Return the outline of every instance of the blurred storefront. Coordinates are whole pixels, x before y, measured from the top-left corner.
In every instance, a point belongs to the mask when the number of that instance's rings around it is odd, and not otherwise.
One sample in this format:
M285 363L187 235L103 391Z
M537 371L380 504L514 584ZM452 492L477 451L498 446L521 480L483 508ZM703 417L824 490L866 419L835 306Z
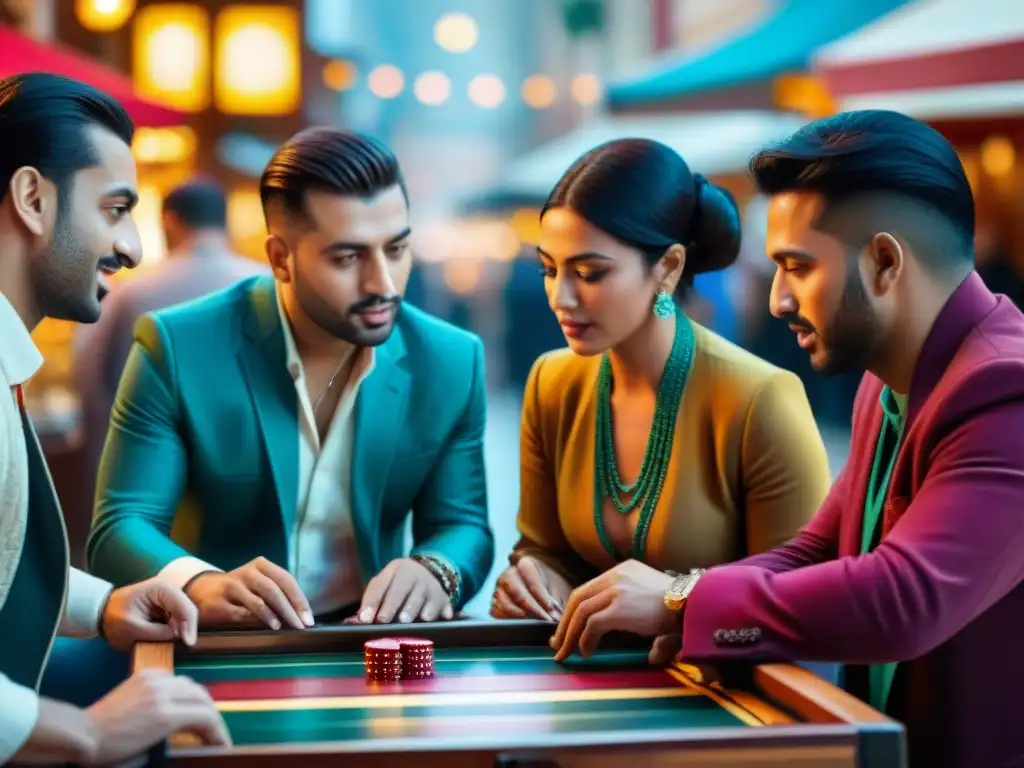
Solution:
M616 80L607 89L606 106L611 112L672 112L729 109L779 109L813 113L829 107L813 79L805 78L817 49L858 29L904 4L905 0L862 0L856 3L843 0L778 0L774 2L742 3L744 13L732 13L727 26L719 13L708 19L711 4L691 1L669 4L668 17L679 18L676 43L641 72ZM692 27L698 17L704 19L699 37Z
M953 142L962 158L977 197L977 251L982 267L988 268L1005 259L1019 275L1024 269L1024 219L1020 215L1024 202L1024 6L1018 0L919 0L821 51L814 65L840 110L869 108L897 110L928 122Z

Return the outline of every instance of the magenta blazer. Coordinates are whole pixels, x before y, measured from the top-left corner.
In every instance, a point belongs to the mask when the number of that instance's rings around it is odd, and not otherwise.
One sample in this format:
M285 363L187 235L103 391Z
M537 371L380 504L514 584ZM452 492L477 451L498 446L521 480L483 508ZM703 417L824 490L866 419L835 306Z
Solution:
M884 508L883 537L875 551L859 556L865 494L881 418L881 382L871 374L864 376L854 406L851 456L818 513L794 539L776 550L708 571L693 591L684 614L682 660L697 663L821 660L855 665L898 661L887 713L906 724L911 765L932 768L997 768L1024 765L1024 422L1024 316L1006 297L993 295L973 272L946 303L925 343L911 385L904 438Z

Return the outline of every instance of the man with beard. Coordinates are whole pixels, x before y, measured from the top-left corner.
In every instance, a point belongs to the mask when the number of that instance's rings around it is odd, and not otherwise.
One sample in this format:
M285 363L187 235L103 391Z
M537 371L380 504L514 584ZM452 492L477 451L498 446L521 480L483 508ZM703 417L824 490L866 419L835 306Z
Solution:
M30 334L45 317L91 324L98 319L107 274L139 264L141 243L131 213L137 199L136 169L130 147L134 126L122 107L109 96L75 81L47 74L27 74L0 80L0 390L0 631L0 762L105 765L135 758L179 729L193 730L210 743L227 743L224 725L205 689L185 678L149 673L115 681L78 707L62 691L89 689L99 684L91 650L108 646L123 652L139 641L195 640L198 612L180 590L157 578L119 588L71 567L62 513L27 407L26 390L44 361Z
M398 162L391 150L369 137L333 129L308 129L280 147L261 177L261 195L268 231L265 248L274 276L250 279L208 297L146 315L140 320L116 399L97 484L97 505L86 553L92 571L118 584L160 573L182 587L198 607L201 626L230 625L256 620L274 629L345 619L379 623L447 620L478 591L493 561L493 536L489 526L483 457L486 398L481 340L401 302L412 264L407 193ZM403 532L411 511L413 547L406 553Z
M771 295L771 312L788 323L817 370L827 374L866 368L855 404L850 458L818 514L793 540L777 550L703 572L640 583L629 563L576 591L553 640L561 659L577 645L586 653L605 631L620 628L659 637L652 655L660 659L681 641L681 659L695 663L744 663L777 660L839 661L845 664L845 687L907 726L911 765L932 768L1007 768L1024 764L1024 709L1018 704L1024 665L1019 649L1024 611L1024 317L1006 296L991 294L973 268L974 201L956 151L932 128L895 112L867 111L839 115L809 124L781 144L756 156L751 167L757 185L769 198L767 252L777 268Z

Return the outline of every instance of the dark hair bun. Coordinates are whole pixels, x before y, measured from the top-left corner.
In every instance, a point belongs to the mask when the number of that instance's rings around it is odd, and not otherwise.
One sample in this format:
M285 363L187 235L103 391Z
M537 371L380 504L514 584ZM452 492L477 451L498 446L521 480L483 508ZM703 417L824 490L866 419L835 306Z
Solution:
M685 272L689 274L696 274L724 269L734 263L739 254L741 245L741 230L740 213L733 197L727 190L707 182L702 176L695 175L698 188L698 199L690 226L692 238L688 245Z
M581 156L562 177L543 206L541 216L552 207L567 206L610 235L642 252L649 266L654 266L671 246L678 244L688 249L681 286L696 274L722 269L732 264L739 255L741 226L739 212L732 196L725 190L710 184L699 174L693 173L683 158L671 147L651 139L623 138L604 143Z

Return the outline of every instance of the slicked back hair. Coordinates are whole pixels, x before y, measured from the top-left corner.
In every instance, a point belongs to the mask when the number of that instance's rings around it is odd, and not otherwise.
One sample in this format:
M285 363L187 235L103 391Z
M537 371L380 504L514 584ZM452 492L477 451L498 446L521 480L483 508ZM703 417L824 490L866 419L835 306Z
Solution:
M397 157L386 145L374 138L360 133L332 128L311 128L298 133L278 149L266 167L260 182L260 196L266 217L274 205L280 205L290 219L306 221L305 194L311 189L344 196L369 198L398 184L408 201L405 183Z
M972 268L975 209L971 188L960 159L951 144L933 128L901 113L883 110L865 110L842 113L807 124L780 143L756 153L749 166L757 189L768 196L790 191L812 191L824 195L827 210L844 201L878 198L905 202L904 211L926 211L931 218L914 229L920 240L915 250L924 265L942 274L962 273ZM901 214L883 203L873 209L890 218ZM934 226L940 217L945 225Z
M0 79L0 202L6 197L12 177L18 168L30 166L56 185L62 202L67 199L67 183L74 174L99 162L94 146L85 134L88 128L96 126L109 130L130 146L134 133L134 124L125 109L116 99L93 87L72 79L48 73L26 73Z

